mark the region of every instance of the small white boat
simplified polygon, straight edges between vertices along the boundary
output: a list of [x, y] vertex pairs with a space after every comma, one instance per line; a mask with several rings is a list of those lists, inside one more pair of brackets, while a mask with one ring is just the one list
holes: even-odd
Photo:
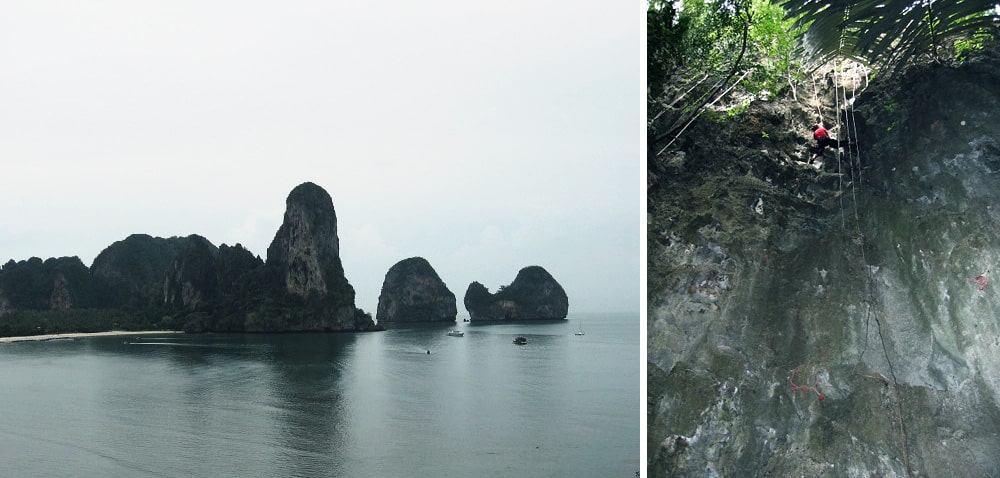
[[578, 331], [575, 332], [575, 335], [580, 336], [585, 335], [585, 334], [582, 328], [582, 323], [581, 321], [579, 326]]
[[447, 335], [457, 337], [463, 337], [465, 333], [461, 331], [456, 329], [448, 332]]

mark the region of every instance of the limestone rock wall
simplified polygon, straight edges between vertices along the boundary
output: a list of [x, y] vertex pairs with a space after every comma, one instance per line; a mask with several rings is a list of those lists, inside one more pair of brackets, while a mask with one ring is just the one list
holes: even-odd
[[324, 189], [307, 181], [293, 189], [287, 198], [284, 220], [267, 250], [266, 268], [273, 283], [281, 287], [290, 295], [310, 302], [321, 310], [321, 317], [311, 319], [308, 325], [302, 325], [307, 329], [351, 330], [355, 328], [355, 293], [345, 276], [340, 256], [336, 214], [331, 197]]
[[100, 297], [94, 290], [94, 286], [87, 268], [78, 257], [49, 258], [44, 261], [36, 257], [23, 261], [9, 261], [0, 268], [0, 315], [17, 310], [62, 310], [74, 307], [91, 307], [100, 306]]
[[390, 322], [431, 322], [438, 321], [455, 322], [457, 315], [456, 298], [427, 261], [420, 257], [412, 257], [399, 262], [391, 267], [385, 277], [380, 294], [376, 317], [377, 323]]
[[179, 306], [186, 308], [194, 308], [216, 297], [218, 290], [219, 272], [217, 264], [217, 249], [207, 240], [199, 236], [188, 236], [189, 244], [174, 260], [170, 269], [166, 271], [164, 283], [164, 304]]
[[175, 259], [188, 245], [188, 238], [176, 237], [166, 238], [154, 237], [144, 234], [133, 234], [121, 241], [117, 241], [106, 248], [96, 257], [90, 269], [95, 282], [95, 286], [103, 291], [104, 307], [141, 306], [163, 303], [164, 294], [164, 280]]
[[545, 269], [539, 266], [529, 266], [520, 270], [512, 284], [502, 287], [496, 294], [491, 294], [486, 287], [478, 282], [472, 282], [465, 293], [464, 304], [469, 313], [471, 321], [510, 320], [552, 320], [565, 319], [568, 313], [568, 298], [564, 289]]
[[[1000, 218], [993, 192], [1000, 190], [1000, 149], [994, 124], [1000, 107], [1000, 61], [995, 57], [961, 67], [925, 66], [872, 84], [841, 117], [852, 119], [861, 148], [853, 158], [854, 177], [813, 170], [786, 158], [799, 141], [762, 140], [749, 124], [781, 124], [798, 131], [807, 144], [807, 123], [790, 124], [768, 121], [776, 105], [750, 108], [731, 130], [719, 132], [717, 123], [694, 126], [682, 161], [663, 167], [649, 196], [648, 451], [650, 476], [1000, 476], [1000, 358], [1000, 299], [992, 281], [1000, 249], [993, 241], [1000, 233]], [[787, 104], [786, 118], [807, 117], [812, 105]]]

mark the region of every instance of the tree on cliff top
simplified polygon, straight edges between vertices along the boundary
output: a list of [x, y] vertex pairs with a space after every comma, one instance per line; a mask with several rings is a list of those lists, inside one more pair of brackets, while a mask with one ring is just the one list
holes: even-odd
[[754, 99], [777, 93], [783, 84], [791, 85], [794, 96], [796, 79], [805, 75], [802, 62], [816, 68], [839, 56], [851, 58], [885, 72], [916, 61], [963, 61], [970, 50], [978, 49], [998, 33], [998, 13], [995, 0], [832, 0], [678, 0], [649, 0], [647, 12], [647, 154], [649, 170], [693, 121], [707, 112], [721, 118], [739, 111]]
[[793, 85], [800, 69], [797, 62], [796, 47], [797, 30], [792, 27], [794, 21], [786, 19], [783, 9], [767, 0], [650, 0], [647, 12], [647, 63], [648, 161], [652, 162], [681, 135], [687, 126], [706, 111], [738, 111], [756, 97], [769, 97], [788, 85]]

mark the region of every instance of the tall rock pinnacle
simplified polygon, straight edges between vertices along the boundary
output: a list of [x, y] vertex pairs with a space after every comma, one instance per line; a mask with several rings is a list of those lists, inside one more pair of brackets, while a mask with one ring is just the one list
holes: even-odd
[[[306, 327], [341, 330], [353, 328], [355, 311], [355, 291], [346, 279], [339, 253], [339, 239], [337, 233], [337, 218], [331, 197], [322, 187], [307, 181], [294, 188], [287, 197], [283, 222], [267, 250], [266, 266], [271, 282], [283, 288], [290, 296], [298, 297], [320, 307], [324, 312], [324, 323]], [[334, 323], [325, 323], [332, 318]]]

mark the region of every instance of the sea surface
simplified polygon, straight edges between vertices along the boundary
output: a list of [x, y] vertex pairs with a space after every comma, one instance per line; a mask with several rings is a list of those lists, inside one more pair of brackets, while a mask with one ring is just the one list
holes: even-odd
[[[638, 314], [580, 314], [563, 321], [541, 323], [420, 325], [394, 328], [384, 332], [351, 334], [232, 334], [124, 336], [0, 344], [0, 476], [27, 477], [627, 477], [640, 470], [640, 326]], [[455, 327], [465, 332], [464, 338], [445, 335]], [[511, 343], [518, 334], [528, 339], [526, 346]]]

